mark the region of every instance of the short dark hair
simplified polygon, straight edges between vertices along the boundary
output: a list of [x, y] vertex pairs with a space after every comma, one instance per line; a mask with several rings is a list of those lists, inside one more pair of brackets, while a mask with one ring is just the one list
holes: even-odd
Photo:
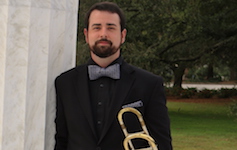
[[124, 28], [125, 29], [126, 20], [125, 22], [125, 16], [123, 12], [117, 4], [112, 2], [100, 2], [95, 4], [89, 9], [89, 10], [86, 15], [85, 18], [85, 26], [88, 30], [89, 23], [89, 19], [92, 11], [96, 10], [103, 11], [107, 11], [109, 12], [118, 14], [118, 15], [120, 19], [120, 23], [121, 29], [122, 32]]

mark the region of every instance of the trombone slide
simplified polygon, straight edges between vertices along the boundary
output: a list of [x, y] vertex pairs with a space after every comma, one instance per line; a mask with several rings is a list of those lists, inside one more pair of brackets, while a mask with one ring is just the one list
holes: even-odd
[[[149, 134], [144, 121], [142, 115], [137, 109], [131, 107], [128, 107], [121, 109], [119, 113], [118, 114], [118, 120], [125, 136], [123, 143], [125, 150], [129, 150], [129, 145], [132, 150], [136, 150], [135, 149], [133, 145], [131, 140], [134, 139], [138, 138], [146, 140], [149, 143], [150, 147], [146, 148], [138, 149], [141, 150], [158, 150], [157, 145], [156, 146], [155, 141]], [[125, 112], [131, 112], [135, 114], [138, 118], [140, 123], [143, 130], [140, 132], [132, 133], [128, 133], [122, 117]]]

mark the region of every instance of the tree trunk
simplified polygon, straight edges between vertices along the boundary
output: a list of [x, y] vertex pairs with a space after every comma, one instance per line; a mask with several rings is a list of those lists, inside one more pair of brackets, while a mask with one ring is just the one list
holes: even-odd
[[236, 68], [232, 67], [230, 67], [230, 79], [228, 80], [232, 81], [236, 81], [237, 79], [237, 73]]
[[212, 80], [214, 76], [213, 65], [211, 64], [209, 64], [207, 70], [207, 80]]
[[180, 64], [173, 69], [174, 73], [174, 80], [173, 87], [182, 88], [182, 85], [183, 77], [186, 67], [184, 64]]

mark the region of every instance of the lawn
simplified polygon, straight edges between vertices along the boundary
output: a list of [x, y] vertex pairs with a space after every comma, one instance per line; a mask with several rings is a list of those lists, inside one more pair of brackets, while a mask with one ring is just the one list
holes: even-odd
[[195, 103], [177, 102], [173, 102], [168, 101], [167, 105], [169, 109], [169, 111], [171, 122], [171, 129], [173, 141], [173, 146], [174, 150], [237, 150], [237, 121], [234, 121], [234, 119], [228, 116], [228, 105], [223, 105], [212, 103]]

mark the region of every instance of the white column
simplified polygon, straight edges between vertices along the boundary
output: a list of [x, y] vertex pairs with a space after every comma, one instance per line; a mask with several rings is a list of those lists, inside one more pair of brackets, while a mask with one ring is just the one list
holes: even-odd
[[55, 116], [55, 97], [54, 78], [62, 72], [75, 66], [76, 48], [78, 6], [79, 0], [0, 0], [0, 150], [52, 150], [54, 146], [54, 142], [55, 126], [54, 122]]

